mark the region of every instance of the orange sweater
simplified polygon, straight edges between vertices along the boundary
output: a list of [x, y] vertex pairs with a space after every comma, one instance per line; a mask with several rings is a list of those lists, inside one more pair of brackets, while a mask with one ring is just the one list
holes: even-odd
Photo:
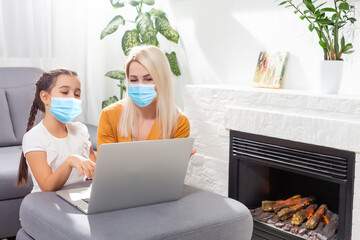
[[[97, 136], [98, 149], [101, 144], [108, 143], [124, 142], [128, 142], [132, 141], [131, 136], [127, 137], [121, 137], [118, 128], [118, 124], [120, 120], [121, 112], [123, 107], [122, 103], [117, 103], [111, 105], [107, 107], [102, 110], [100, 118], [98, 127]], [[188, 120], [186, 116], [182, 114], [178, 119], [177, 129], [175, 133], [174, 138], [184, 138], [189, 137], [190, 131], [190, 125]], [[157, 120], [156, 120], [146, 140], [155, 140], [162, 139], [162, 136], [160, 136], [160, 130], [158, 126]]]

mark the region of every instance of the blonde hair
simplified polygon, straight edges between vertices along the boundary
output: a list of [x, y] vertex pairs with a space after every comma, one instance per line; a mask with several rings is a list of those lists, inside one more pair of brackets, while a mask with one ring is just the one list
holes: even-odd
[[[161, 137], [164, 139], [173, 138], [175, 132], [180, 111], [176, 106], [175, 101], [171, 77], [170, 66], [164, 53], [158, 48], [154, 46], [140, 46], [138, 47], [134, 47], [130, 52], [125, 66], [127, 79], [126, 84], [128, 83], [129, 71], [129, 67], [132, 62], [136, 61], [145, 67], [150, 74], [156, 87], [157, 92], [156, 115], [161, 133]], [[125, 99], [122, 100], [123, 106], [118, 128], [122, 137], [129, 137], [129, 133], [132, 136], [137, 136], [138, 132], [137, 119], [137, 115], [135, 109], [135, 104], [126, 93]]]

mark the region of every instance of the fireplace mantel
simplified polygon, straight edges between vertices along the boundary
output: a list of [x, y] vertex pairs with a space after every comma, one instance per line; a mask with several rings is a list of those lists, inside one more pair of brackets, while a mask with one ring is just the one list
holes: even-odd
[[189, 117], [191, 128], [191, 135], [196, 138], [195, 146], [198, 152], [191, 160], [186, 181], [190, 184], [226, 195], [227, 191], [229, 148], [229, 129], [295, 141], [356, 152], [355, 185], [353, 211], [353, 239], [360, 239], [360, 123], [360, 96], [334, 95], [321, 95], [302, 91], [250, 88], [236, 86], [210, 85], [187, 85], [185, 95], [185, 112]]

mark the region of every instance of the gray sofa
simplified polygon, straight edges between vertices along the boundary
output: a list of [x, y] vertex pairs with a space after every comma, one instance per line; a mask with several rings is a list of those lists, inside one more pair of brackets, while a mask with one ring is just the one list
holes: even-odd
[[[25, 132], [30, 109], [34, 97], [35, 83], [38, 78], [42, 74], [43, 70], [36, 68], [15, 67], [13, 68], [0, 68], [0, 162], [1, 166], [0, 171], [0, 239], [6, 237], [15, 236], [20, 228], [19, 215], [19, 211], [20, 205], [23, 199], [32, 189], [32, 183], [24, 187], [16, 187], [16, 180], [19, 162], [22, 150], [21, 147], [22, 138]], [[96, 127], [92, 126], [88, 126], [93, 144], [96, 148]], [[39, 114], [38, 119], [42, 117]]]

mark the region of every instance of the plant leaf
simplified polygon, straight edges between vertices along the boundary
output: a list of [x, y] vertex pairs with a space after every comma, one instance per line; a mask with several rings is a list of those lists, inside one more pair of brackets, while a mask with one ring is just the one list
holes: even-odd
[[130, 5], [134, 6], [134, 7], [140, 4], [141, 2], [141, 0], [132, 0], [128, 3], [130, 3]]
[[114, 8], [120, 8], [125, 6], [125, 4], [126, 0], [110, 0], [111, 3]]
[[156, 9], [154, 9], [154, 8], [149, 11], [149, 12], [152, 17], [162, 17], [166, 15], [163, 11]]
[[106, 36], [113, 33], [118, 29], [119, 25], [124, 25], [125, 23], [125, 22], [122, 16], [118, 15], [112, 19], [101, 33], [100, 38], [101, 39], [102, 39]]
[[326, 49], [326, 46], [325, 41], [324, 43], [321, 39], [319, 42], [319, 44], [322, 48]]
[[155, 26], [158, 31], [167, 39], [175, 43], [178, 43], [179, 37], [179, 36], [178, 32], [173, 29], [170, 25], [168, 20], [165, 15], [161, 17], [159, 17], [155, 18]]
[[304, 14], [300, 16], [300, 19], [303, 20], [305, 19], [306, 15]]
[[346, 54], [350, 54], [354, 52], [355, 52], [355, 50], [352, 50], [348, 51], [344, 51], [341, 53]]
[[156, 46], [158, 45], [158, 41], [156, 37], [157, 33], [157, 31], [154, 27], [153, 25], [153, 21], [151, 19], [151, 15], [147, 12], [143, 13], [140, 13], [136, 18], [136, 27], [139, 32], [140, 37], [142, 44], [150, 45], [154, 45]]
[[358, 19], [352, 17], [347, 19], [352, 23], [356, 22], [357, 20]]
[[318, 19], [320, 20], [316, 20], [315, 22], [323, 25], [331, 25], [333, 22], [331, 20], [327, 19]]
[[284, 1], [279, 4], [277, 5], [280, 6], [286, 4], [288, 1]]
[[115, 96], [111, 96], [113, 97], [109, 97], [106, 101], [105, 99], [102, 103], [102, 109], [120, 100]]
[[150, 6], [155, 4], [155, 0], [143, 0], [143, 4], [144, 3]]
[[309, 11], [314, 13], [315, 12], [315, 8], [311, 0], [303, 0], [304, 3], [309, 10]]
[[323, 3], [322, 3], [315, 8], [318, 9], [327, 3], [325, 2]]
[[343, 50], [345, 46], [345, 40], [344, 35], [341, 39], [341, 49]]
[[171, 70], [175, 76], [179, 76], [181, 75], [178, 65], [177, 56], [176, 58], [176, 54], [173, 50], [169, 55], [169, 53], [165, 53], [166, 56], [169, 62]]
[[321, 9], [320, 10], [320, 11], [325, 12], [337, 12], [337, 10], [333, 8], [323, 8]]
[[334, 15], [333, 13], [332, 20], [333, 22], [334, 20], [334, 22], [340, 19], [340, 13], [335, 13]]
[[315, 27], [314, 23], [310, 23], [308, 27], [311, 32], [313, 31]]
[[139, 38], [139, 34], [137, 30], [135, 29], [131, 30], [127, 30], [124, 34], [122, 40], [122, 47], [123, 51], [126, 56], [128, 55], [132, 47], [141, 45], [141, 43]]
[[125, 72], [123, 71], [116, 70], [114, 71], [110, 71], [105, 74], [105, 76], [106, 76], [113, 79], [121, 80], [125, 80], [126, 78]]
[[155, 4], [155, 0], [132, 0], [129, 2], [132, 6], [136, 6], [140, 4], [140, 3], [144, 3], [148, 5], [153, 5]]
[[353, 45], [350, 43], [346, 44], [342, 49], [343, 53], [344, 53], [353, 48]]
[[349, 4], [345, 2], [342, 2], [339, 6], [339, 10], [345, 11], [343, 10], [349, 10], [350, 8]]

